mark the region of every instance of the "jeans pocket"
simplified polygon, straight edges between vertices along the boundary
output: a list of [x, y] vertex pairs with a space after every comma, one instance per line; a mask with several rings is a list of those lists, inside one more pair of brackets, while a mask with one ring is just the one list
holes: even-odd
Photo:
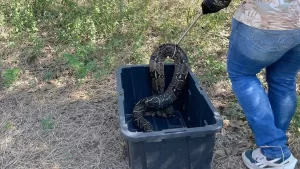
[[268, 30], [256, 29], [252, 29], [251, 37], [250, 37], [255, 44], [259, 47], [267, 51], [277, 51], [288, 50], [292, 48], [296, 39], [297, 35], [298, 37], [298, 32], [294, 31], [286, 31]]

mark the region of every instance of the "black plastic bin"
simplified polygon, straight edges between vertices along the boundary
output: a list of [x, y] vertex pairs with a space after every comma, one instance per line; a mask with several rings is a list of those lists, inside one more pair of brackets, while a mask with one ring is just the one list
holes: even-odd
[[[215, 109], [204, 90], [201, 88], [200, 84], [194, 74], [190, 70], [188, 75], [186, 85], [183, 93], [174, 104], [174, 112], [176, 116], [169, 119], [161, 117], [152, 117], [147, 118], [158, 131], [145, 133], [137, 131], [132, 122], [132, 112], [135, 104], [141, 99], [151, 95], [151, 83], [149, 69], [148, 65], [131, 65], [118, 67], [117, 74], [118, 106], [121, 134], [126, 140], [126, 146], [130, 169], [211, 169], [215, 139], [215, 134], [220, 131], [223, 124], [218, 112]], [[174, 64], [165, 64], [165, 70], [166, 86], [170, 83], [174, 70]]]

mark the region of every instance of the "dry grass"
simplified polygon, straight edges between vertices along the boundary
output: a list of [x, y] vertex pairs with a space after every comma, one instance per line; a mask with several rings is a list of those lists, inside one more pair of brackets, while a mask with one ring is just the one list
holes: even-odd
[[[34, 88], [25, 88], [15, 91], [2, 91], [0, 102], [0, 137], [0, 169], [27, 169], [36, 168], [59, 169], [66, 168], [79, 169], [83, 168], [88, 169], [127, 169], [127, 162], [124, 157], [123, 150], [123, 139], [120, 135], [118, 128], [118, 122], [116, 88], [116, 80], [114, 75], [110, 75], [98, 81], [91, 81], [86, 83], [81, 86], [75, 85], [70, 82], [62, 84], [58, 87], [50, 83], [41, 83]], [[224, 127], [221, 133], [217, 134], [215, 155], [213, 163], [213, 169], [246, 169], [241, 160], [241, 154], [245, 149], [254, 147], [253, 137], [244, 119], [238, 116], [239, 108], [236, 104], [226, 104], [226, 100], [230, 100], [234, 97], [230, 91], [230, 86], [227, 81], [217, 83], [212, 87], [206, 88], [214, 104], [224, 117]], [[299, 136], [291, 135], [290, 142], [291, 147], [297, 158], [300, 158]], [[215, 90], [221, 86], [226, 90]], [[232, 114], [237, 111], [236, 115]]]
[[115, 94], [115, 78], [109, 77], [102, 82], [88, 83], [81, 87], [70, 85], [63, 86], [59, 88], [55, 87], [50, 84], [42, 84], [38, 87], [34, 89], [27, 89], [15, 92], [1, 92], [0, 111], [1, 118], [0, 123], [0, 168], [6, 169], [33, 168], [84, 168], [115, 169], [126, 168], [126, 163], [123, 159], [122, 152], [122, 139], [119, 134], [118, 127], [117, 105]]

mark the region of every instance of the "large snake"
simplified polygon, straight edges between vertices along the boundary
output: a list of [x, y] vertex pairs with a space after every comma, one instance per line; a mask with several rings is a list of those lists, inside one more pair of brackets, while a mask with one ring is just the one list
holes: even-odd
[[[188, 72], [188, 58], [186, 54], [178, 45], [172, 44], [162, 44], [152, 53], [150, 58], [149, 65], [152, 87], [152, 91], [153, 95], [149, 97], [144, 98], [137, 102], [133, 110], [133, 122], [138, 131], [150, 132], [153, 131], [153, 126], [149, 121], [145, 119], [145, 116], [153, 116], [155, 115], [163, 117], [169, 117], [173, 116], [173, 109], [172, 104], [178, 97], [182, 93], [185, 83]], [[164, 60], [169, 56], [174, 62], [174, 66], [175, 68], [171, 82], [165, 91]]]

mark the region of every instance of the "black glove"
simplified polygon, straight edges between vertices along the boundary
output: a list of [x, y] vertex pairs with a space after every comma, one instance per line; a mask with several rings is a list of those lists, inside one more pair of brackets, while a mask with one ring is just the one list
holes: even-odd
[[232, 0], [203, 0], [202, 4], [201, 5], [202, 9], [202, 13], [204, 14], [215, 13], [221, 10], [222, 9], [227, 8], [229, 5], [231, 1]]

